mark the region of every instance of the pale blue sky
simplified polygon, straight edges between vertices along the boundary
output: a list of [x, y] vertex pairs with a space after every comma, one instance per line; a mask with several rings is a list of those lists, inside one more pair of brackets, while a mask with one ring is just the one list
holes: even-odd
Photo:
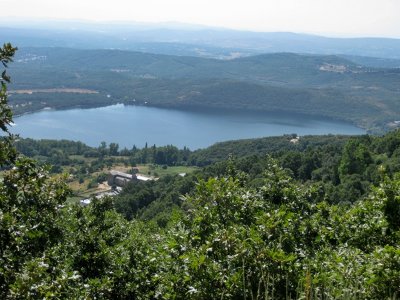
[[259, 31], [286, 31], [345, 36], [383, 36], [400, 38], [400, 0], [254, 0], [130, 0], [0, 0], [0, 18], [4, 17], [80, 19], [96, 21], [130, 21], [161, 22], [172, 21]]

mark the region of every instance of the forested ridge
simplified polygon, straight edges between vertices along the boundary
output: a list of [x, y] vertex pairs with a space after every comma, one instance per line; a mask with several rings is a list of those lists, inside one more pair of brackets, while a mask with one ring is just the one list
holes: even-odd
[[[91, 148], [79, 142], [18, 140], [7, 132], [13, 116], [7, 101], [6, 83], [9, 79], [5, 72], [1, 77], [0, 108], [0, 125], [4, 134], [0, 141], [0, 165], [2, 172], [0, 183], [0, 298], [7, 299], [291, 299], [398, 299], [400, 291], [400, 176], [398, 172], [400, 152], [400, 131], [393, 131], [381, 137], [367, 136], [356, 137], [324, 136], [301, 137], [295, 144], [292, 136], [221, 143], [207, 149], [192, 152], [188, 149], [180, 150], [172, 146], [119, 149], [116, 144]], [[178, 164], [203, 166], [187, 177], [167, 176], [155, 182], [130, 184], [115, 198], [94, 199], [88, 207], [66, 202], [70, 192], [66, 184], [66, 177], [42, 163], [49, 159], [61, 167], [69, 163], [78, 154], [92, 156], [97, 164], [120, 158], [139, 164], [139, 159], [154, 164], [162, 161], [166, 167]], [[1, 63], [10, 63], [15, 50], [11, 45], [4, 45], [0, 53]], [[41, 163], [30, 158], [20, 152], [39, 158]]]
[[180, 195], [194, 191], [197, 180], [227, 175], [228, 164], [237, 170], [245, 173], [249, 185], [256, 187], [263, 183], [263, 175], [272, 158], [295, 180], [302, 184], [318, 184], [323, 199], [333, 204], [347, 204], [355, 202], [370, 192], [373, 185], [378, 186], [382, 178], [382, 172], [391, 177], [399, 171], [400, 131], [393, 131], [381, 137], [367, 135], [353, 136], [328, 135], [324, 136], [303, 136], [295, 139], [296, 135], [233, 141], [218, 143], [208, 148], [192, 151], [186, 148], [180, 149], [171, 145], [158, 147], [155, 145], [143, 148], [119, 149], [118, 144], [112, 143], [108, 145], [103, 143], [96, 148], [89, 147], [80, 142], [45, 140], [20, 139], [16, 144], [17, 150], [26, 155], [52, 165], [51, 173], [60, 174], [65, 171], [78, 178], [86, 178], [89, 174], [101, 172], [89, 183], [94, 186], [104, 181], [108, 174], [103, 172], [118, 163], [132, 168], [146, 163], [157, 177], [159, 171], [180, 166], [197, 168], [195, 172], [184, 177], [167, 175], [161, 177], [157, 182], [136, 183], [129, 186], [116, 198], [116, 209], [130, 219], [135, 216], [147, 220], [157, 220], [159, 225], [167, 223], [172, 209], [181, 206]]

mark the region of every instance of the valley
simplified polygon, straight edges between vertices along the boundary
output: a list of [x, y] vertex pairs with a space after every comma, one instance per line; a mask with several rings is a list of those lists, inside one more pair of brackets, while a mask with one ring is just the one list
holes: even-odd
[[[0, 299], [219, 299], [398, 299], [400, 292], [400, 40], [393, 38], [339, 38], [287, 32], [254, 32], [175, 23], [141, 23], [47, 20], [38, 19], [20, 24], [15, 18], [0, 18], [0, 36], [16, 43], [19, 49], [8, 43], [0, 47], [0, 235]], [[350, 11], [352, 28], [359, 15], [359, 5], [347, 0], [345, 9], [336, 10], [334, 24]], [[107, 16], [121, 8], [134, 15], [140, 3], [119, 5], [117, 1], [106, 11]], [[296, 23], [291, 11], [301, 15], [302, 5], [292, 3], [281, 17]], [[185, 11], [186, 3], [175, 7], [171, 1], [157, 7], [151, 3], [151, 13], [159, 8]], [[383, 16], [386, 24], [389, 9], [374, 9], [367, 22]], [[333, 6], [327, 2], [320, 7], [320, 16], [328, 20]], [[100, 13], [104, 4], [97, 0], [89, 15]], [[32, 12], [43, 9], [45, 3], [40, 1], [31, 6]], [[240, 9], [240, 21], [250, 6], [249, 2]], [[210, 17], [219, 3], [214, 2], [205, 15]], [[263, 18], [253, 21], [273, 23], [274, 18]], [[223, 7], [230, 12], [240, 1]], [[74, 1], [68, 1], [65, 8], [74, 8]], [[363, 17], [367, 12], [368, 3], [363, 3]], [[87, 2], [74, 12], [84, 10]], [[319, 17], [318, 30], [324, 23]], [[199, 11], [208, 4], [202, 1]]]

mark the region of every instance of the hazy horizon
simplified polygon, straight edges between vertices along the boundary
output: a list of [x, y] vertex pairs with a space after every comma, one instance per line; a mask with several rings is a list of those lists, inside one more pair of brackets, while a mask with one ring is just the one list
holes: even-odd
[[101, 24], [114, 23], [143, 23], [156, 25], [160, 24], [173, 23], [194, 26], [200, 26], [258, 32], [289, 32], [338, 37], [377, 37], [400, 38], [400, 20], [397, 15], [400, 10], [400, 1], [390, 0], [367, 0], [362, 2], [355, 0], [337, 0], [333, 1], [307, 0], [300, 1], [290, 0], [282, 0], [277, 3], [270, 1], [251, 0], [234, 2], [225, 0], [216, 1], [202, 0], [172, 0], [168, 1], [152, 0], [138, 3], [121, 0], [114, 0], [113, 2], [88, 0], [83, 2], [79, 0], [66, 1], [62, 0], [39, 0], [34, 2], [27, 0], [13, 1], [9, 0], [1, 0], [2, 6], [7, 8], [0, 11], [0, 18], [5, 22], [15, 19], [17, 22], [41, 20], [48, 21], [65, 21], [92, 22]]

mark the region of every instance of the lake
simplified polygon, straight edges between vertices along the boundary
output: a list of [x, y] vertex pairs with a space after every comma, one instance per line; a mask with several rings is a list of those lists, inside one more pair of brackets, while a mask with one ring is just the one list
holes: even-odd
[[15, 124], [12, 128], [12, 133], [18, 133], [21, 137], [39, 139], [64, 139], [80, 141], [91, 146], [99, 146], [102, 141], [109, 143], [114, 142], [119, 144], [120, 149], [124, 147], [131, 148], [134, 144], [141, 149], [147, 141], [149, 146], [155, 144], [159, 146], [172, 144], [181, 148], [186, 146], [193, 150], [206, 147], [220, 141], [281, 135], [295, 133], [299, 135], [322, 134], [364, 134], [365, 131], [348, 123], [301, 115], [296, 115], [277, 113], [249, 113], [204, 111], [200, 112], [185, 111], [139, 106], [126, 106], [120, 104], [106, 107], [90, 109], [76, 109], [57, 111], [49, 110], [21, 116], [14, 119]]

